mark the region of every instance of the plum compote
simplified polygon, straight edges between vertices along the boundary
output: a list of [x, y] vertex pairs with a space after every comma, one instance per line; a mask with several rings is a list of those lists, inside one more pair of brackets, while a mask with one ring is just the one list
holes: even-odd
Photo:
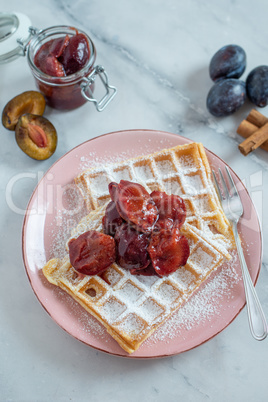
[[50, 76], [57, 77], [61, 77], [68, 76], [77, 72], [85, 66], [90, 56], [89, 44], [85, 35], [81, 33], [76, 33], [76, 35], [72, 36], [67, 35], [63, 37], [52, 39], [42, 45], [36, 54], [34, 60], [35, 65], [44, 73]]
[[103, 217], [102, 221], [103, 229], [104, 233], [113, 236], [115, 235], [117, 227], [119, 227], [123, 222], [123, 220], [119, 214], [117, 210], [115, 202], [112, 201], [108, 203], [108, 204], [105, 211], [105, 215]]
[[130, 269], [141, 270], [146, 268], [150, 263], [150, 258], [148, 253], [149, 239], [149, 235], [144, 233], [138, 232], [136, 229], [125, 222], [121, 226], [117, 228], [116, 233], [114, 238], [116, 246], [116, 262], [121, 266], [126, 269]]
[[184, 222], [186, 217], [186, 209], [184, 201], [180, 196], [174, 195], [169, 195], [164, 192], [158, 191], [154, 191], [150, 195], [142, 185], [121, 179], [119, 183], [111, 182], [109, 185], [109, 191], [112, 201], [107, 206], [105, 215], [103, 219], [103, 228], [105, 233], [114, 234], [116, 253], [116, 262], [121, 266], [129, 270], [134, 275], [149, 275], [166, 276], [177, 270], [180, 266], [185, 265], [190, 253], [189, 246], [187, 238], [180, 233], [180, 229]]
[[154, 191], [150, 195], [142, 185], [121, 179], [120, 183], [110, 182], [109, 187], [109, 192], [112, 200], [107, 205], [102, 222], [103, 232], [89, 231], [69, 243], [70, 261], [79, 272], [89, 275], [99, 274], [113, 262], [130, 271], [131, 274], [148, 276], [155, 275], [160, 277], [167, 276], [186, 264], [190, 251], [187, 238], [179, 231], [185, 220], [186, 214], [185, 203], [181, 197], [164, 193], [166, 192]]

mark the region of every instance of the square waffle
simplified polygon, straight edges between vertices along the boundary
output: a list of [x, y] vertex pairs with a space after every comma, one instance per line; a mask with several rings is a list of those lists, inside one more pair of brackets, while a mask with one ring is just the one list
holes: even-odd
[[149, 191], [157, 190], [179, 195], [184, 199], [187, 207], [187, 218], [180, 231], [189, 239], [190, 255], [186, 264], [168, 277], [155, 277], [134, 276], [114, 262], [102, 275], [84, 276], [77, 273], [70, 263], [68, 253], [63, 260], [55, 258], [47, 262], [43, 269], [43, 273], [50, 282], [66, 291], [105, 326], [107, 330], [125, 351], [132, 353], [164, 322], [184, 303], [185, 303], [214, 270], [218, 268], [226, 258], [230, 260], [229, 250], [233, 244], [230, 226], [223, 213], [210, 178], [210, 168], [202, 145], [194, 143], [157, 152], [151, 155], [132, 159], [128, 161], [99, 168], [87, 170], [75, 179], [83, 194], [91, 211], [72, 231], [71, 239], [89, 230], [102, 230], [102, 219], [107, 204], [110, 200], [108, 185], [111, 181], [129, 180], [140, 183]]
[[104, 204], [110, 199], [108, 184], [113, 181], [118, 183], [121, 179], [141, 183], [149, 193], [155, 190], [177, 195], [183, 198], [185, 203], [187, 212], [186, 223], [194, 231], [224, 254], [226, 258], [230, 259], [228, 249], [235, 247], [232, 229], [222, 209], [211, 179], [211, 169], [203, 145], [199, 143], [190, 143], [159, 151], [152, 154], [134, 158], [118, 164], [111, 164], [86, 170], [74, 180], [86, 201], [88, 210], [95, 209]]

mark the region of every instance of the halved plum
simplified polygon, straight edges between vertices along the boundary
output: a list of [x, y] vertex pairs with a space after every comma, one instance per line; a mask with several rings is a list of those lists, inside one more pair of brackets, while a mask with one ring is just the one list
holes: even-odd
[[68, 44], [64, 49], [61, 55], [58, 59], [64, 67], [65, 72], [67, 76], [75, 73], [83, 68], [89, 59], [90, 52], [87, 37], [86, 39], [85, 35], [80, 33], [70, 37]]
[[5, 106], [2, 113], [2, 122], [3, 126], [9, 130], [14, 131], [17, 123], [21, 115], [28, 113], [39, 115], [43, 115], [46, 105], [45, 98], [40, 92], [36, 91], [26, 91], [11, 99]]
[[39, 160], [44, 160], [49, 158], [55, 152], [57, 145], [57, 133], [55, 128], [53, 124], [47, 119], [45, 117], [26, 113], [20, 117], [16, 126], [15, 135], [16, 141], [21, 150], [29, 156], [34, 159]]
[[121, 217], [135, 226], [139, 231], [147, 233], [152, 230], [158, 218], [158, 210], [149, 194], [142, 185], [125, 180], [121, 180], [119, 184], [115, 183], [110, 183], [109, 188], [110, 194], [112, 199], [115, 203], [118, 211]]
[[150, 195], [158, 209], [159, 215], [156, 225], [155, 229], [161, 230], [162, 229], [170, 230], [174, 227], [180, 228], [185, 221], [186, 215], [186, 207], [184, 201], [180, 196], [176, 195], [169, 195], [164, 192], [157, 191], [153, 191]]
[[111, 236], [92, 230], [82, 234], [77, 238], [71, 239], [68, 245], [69, 247], [69, 252], [70, 262], [75, 269], [80, 273], [87, 275], [96, 275], [106, 270], [115, 260], [115, 241]]
[[152, 233], [151, 239], [149, 244], [148, 251], [152, 261], [152, 264], [156, 272], [160, 276], [166, 276], [174, 272], [181, 266], [185, 265], [189, 256], [190, 252], [189, 246], [187, 238], [180, 233], [179, 229], [175, 229], [168, 231], [163, 229], [158, 232]]

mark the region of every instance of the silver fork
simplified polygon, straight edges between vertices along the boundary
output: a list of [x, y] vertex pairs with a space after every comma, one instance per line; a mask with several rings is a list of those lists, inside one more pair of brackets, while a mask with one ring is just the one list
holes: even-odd
[[220, 180], [222, 185], [222, 192], [221, 190], [214, 171], [212, 172], [220, 200], [225, 214], [232, 226], [241, 267], [247, 305], [247, 309], [250, 329], [253, 336], [256, 340], [262, 340], [266, 338], [267, 334], [267, 323], [260, 303], [251, 279], [244, 256], [237, 228], [237, 224], [240, 218], [243, 214], [243, 206], [238, 192], [228, 168], [226, 167], [228, 182], [230, 190], [229, 190], [220, 168], [219, 169]]

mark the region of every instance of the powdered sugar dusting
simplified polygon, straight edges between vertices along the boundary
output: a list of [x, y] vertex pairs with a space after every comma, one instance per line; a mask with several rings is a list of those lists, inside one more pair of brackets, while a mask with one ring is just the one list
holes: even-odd
[[[153, 347], [157, 342], [161, 341], [168, 342], [175, 338], [180, 339], [181, 334], [203, 324], [205, 324], [211, 320], [216, 316], [220, 316], [224, 304], [226, 307], [226, 300], [232, 301], [232, 289], [240, 282], [242, 278], [233, 267], [237, 262], [237, 255], [234, 251], [232, 254], [232, 262], [225, 264], [215, 276], [209, 281], [196, 293], [191, 297], [189, 301], [178, 310], [144, 342], [144, 347]], [[66, 292], [57, 287], [52, 289], [58, 300], [66, 305], [69, 311], [69, 314], [76, 318], [79, 323], [80, 330], [107, 343], [107, 333], [105, 327], [101, 324], [92, 316], [80, 307], [75, 300], [70, 297]], [[103, 306], [106, 315], [113, 321], [124, 311], [124, 305], [108, 300]], [[144, 312], [148, 311], [148, 318], [157, 319], [163, 311], [159, 305], [153, 299], [147, 298], [144, 304]], [[129, 318], [122, 323], [124, 329], [139, 333], [142, 329], [142, 321], [134, 313]]]
[[[159, 286], [155, 287], [157, 304], [146, 290], [155, 284], [148, 284], [153, 278], [137, 278], [137, 283], [140, 279], [141, 287], [135, 286], [128, 282], [117, 291], [118, 299], [110, 297], [102, 306], [102, 311], [106, 321], [113, 323], [121, 314], [121, 320], [119, 325], [123, 331], [138, 334], [143, 331], [146, 321], [150, 322], [160, 320], [162, 314], [167, 316], [173, 309], [173, 304], [180, 305], [186, 297], [187, 303], [174, 314], [146, 341], [146, 345], [176, 337], [184, 330], [189, 330], [199, 324], [206, 322], [216, 315], [220, 314], [222, 307], [222, 301], [231, 298], [232, 288], [241, 279], [231, 265], [235, 262], [233, 257], [232, 263], [224, 264], [225, 269], [220, 271], [201, 289], [188, 300], [187, 291], [190, 295], [193, 288], [192, 283], [198, 283], [198, 276], [206, 276], [206, 272], [210, 272], [214, 263], [217, 268], [218, 261], [213, 253], [209, 253], [209, 244], [207, 244], [208, 254], [196, 244], [195, 249], [195, 255], [189, 262], [195, 274], [191, 274], [191, 269], [180, 274], [177, 279], [176, 274], [167, 281], [163, 280]], [[103, 167], [104, 161], [92, 153], [90, 157], [94, 161], [81, 158], [81, 170], [95, 166], [91, 178], [91, 191], [99, 195], [103, 195], [103, 189], [107, 190], [108, 184], [113, 173], [122, 174], [114, 169], [110, 171], [108, 166]], [[193, 189], [196, 197], [196, 191], [210, 188], [207, 182], [205, 173], [200, 167], [193, 171], [194, 167], [190, 156], [186, 154], [181, 162], [183, 166], [183, 173], [179, 172], [177, 176], [180, 181], [186, 183], [185, 187]], [[65, 230], [64, 236], [59, 232], [53, 235], [55, 240], [53, 244], [53, 254], [61, 257], [59, 250], [60, 242], [63, 246], [61, 250], [65, 253], [64, 243], [71, 229], [77, 222], [77, 215], [73, 216], [64, 208], [58, 210], [56, 219], [62, 221], [61, 229]], [[96, 337], [101, 336], [105, 338], [106, 329], [93, 318], [86, 311], [85, 314], [78, 313], [78, 319], [84, 331]], [[159, 181], [165, 183], [174, 164], [175, 155], [171, 156], [167, 153], [164, 157], [153, 162], [159, 170]], [[152, 172], [150, 162], [144, 165], [134, 162], [130, 165], [127, 164], [125, 171], [127, 175], [130, 169], [143, 181], [151, 180]], [[106, 162], [114, 163], [132, 156], [129, 152], [121, 155], [115, 159], [107, 157]], [[139, 300], [136, 310], [131, 308], [132, 302], [135, 302]], [[125, 306], [130, 307], [128, 315], [124, 315]], [[103, 176], [98, 175], [98, 171], [104, 171]], [[209, 208], [203, 208], [205, 213]], [[73, 307], [72, 313], [77, 310]], [[165, 308], [161, 308], [161, 302]]]
[[120, 324], [119, 327], [124, 331], [129, 334], [131, 334], [134, 336], [138, 335], [143, 329], [144, 325], [143, 321], [141, 320], [139, 316], [134, 313], [130, 313]]
[[220, 315], [222, 311], [223, 305], [226, 305], [226, 300], [232, 301], [232, 290], [242, 279], [241, 277], [233, 267], [236, 263], [237, 259], [237, 255], [234, 251], [232, 254], [232, 262], [225, 264], [215, 276], [209, 281], [196, 293], [191, 298], [191, 299], [176, 312], [161, 326], [157, 330], [145, 343], [147, 346], [155, 343], [159, 341], [163, 341], [167, 342], [172, 339], [180, 337], [180, 334], [186, 330], [190, 330], [194, 327], [206, 323], [212, 319], [212, 317]]
[[130, 149], [128, 150], [120, 153], [116, 155], [110, 155], [102, 156], [101, 158], [99, 157], [97, 152], [93, 151], [89, 152], [85, 155], [80, 158], [80, 164], [79, 169], [82, 171], [93, 168], [98, 168], [104, 165], [117, 163], [124, 160], [131, 158], [135, 156], [135, 154], [133, 150]]
[[[67, 306], [69, 316], [74, 317], [73, 323], [76, 327], [76, 329], [80, 327], [82, 332], [90, 333], [92, 336], [100, 338], [104, 341], [107, 337], [107, 333], [105, 327], [100, 323], [91, 315], [86, 311], [70, 296], [66, 292], [61, 289], [57, 287], [58, 288], [53, 288], [52, 292], [53, 292], [57, 300]], [[78, 320], [79, 326], [76, 325]]]

